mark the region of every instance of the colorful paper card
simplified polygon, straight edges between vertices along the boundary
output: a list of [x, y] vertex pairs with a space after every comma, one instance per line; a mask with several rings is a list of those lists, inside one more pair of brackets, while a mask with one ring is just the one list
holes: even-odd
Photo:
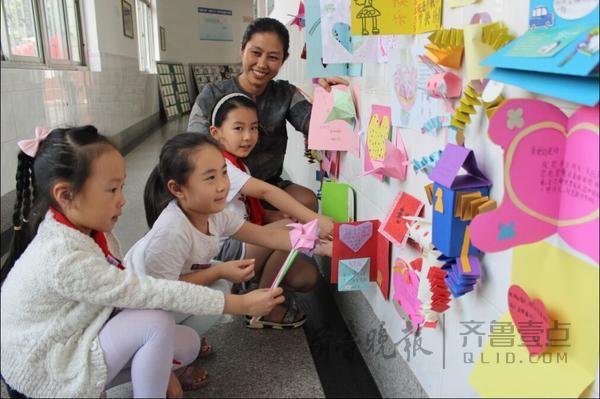
[[370, 280], [370, 258], [359, 258], [355, 259], [341, 259], [339, 263], [338, 290], [341, 291], [348, 291], [363, 290], [367, 288]]
[[344, 76], [349, 75], [349, 69], [348, 64], [344, 63], [336, 64], [327, 64], [323, 62], [323, 53], [321, 33], [320, 6], [319, 0], [305, 0], [306, 24], [307, 31], [306, 35], [307, 65], [307, 74], [309, 78], [316, 78], [336, 76]]
[[403, 311], [412, 327], [413, 332], [417, 331], [418, 326], [422, 324], [424, 320], [421, 314], [421, 303], [418, 297], [419, 278], [416, 272], [412, 270], [404, 260], [397, 258], [394, 263], [392, 271], [394, 290], [393, 300], [398, 304]]
[[494, 252], [541, 240], [557, 232], [570, 245], [598, 262], [598, 248], [599, 228], [598, 224], [599, 202], [598, 190], [599, 176], [598, 122], [599, 118], [599, 108], [581, 107], [569, 118], [556, 106], [538, 99], [507, 100], [496, 112], [490, 121], [489, 134], [492, 141], [504, 148], [504, 197], [498, 209], [478, 216], [472, 221], [471, 230], [473, 244], [484, 252]]
[[464, 36], [465, 50], [464, 54], [465, 64], [465, 81], [485, 78], [492, 68], [486, 67], [480, 65], [481, 61], [494, 52], [494, 49], [486, 44], [481, 40], [482, 34], [482, 29], [487, 25], [491, 24], [491, 17], [487, 14], [476, 14], [473, 18], [470, 25], [464, 26]]
[[[544, 302], [550, 321], [548, 349], [541, 356], [531, 356], [515, 329], [515, 339], [513, 345], [499, 346], [490, 339], [485, 345], [469, 378], [469, 382], [481, 397], [579, 397], [595, 379], [598, 365], [599, 339], [599, 275], [597, 266], [587, 263], [559, 248], [544, 242], [514, 248], [511, 283], [523, 288], [530, 298], [540, 298]], [[511, 316], [507, 311], [497, 322], [511, 324]], [[510, 359], [515, 361], [494, 361]]]
[[389, 242], [383, 236], [378, 233], [379, 224], [379, 220], [370, 220], [348, 223], [337, 223], [334, 225], [332, 258], [331, 263], [331, 283], [338, 283], [339, 267], [340, 260], [363, 258], [370, 258], [370, 272], [369, 281], [376, 281], [385, 299], [389, 298], [390, 276], [389, 251]]
[[[598, 0], [586, 0], [575, 2], [568, 2], [564, 0], [531, 0], [530, 5], [530, 15], [529, 20], [530, 30], [484, 61], [483, 65], [505, 68], [559, 74], [582, 76], [587, 76], [591, 73], [598, 77], [598, 72], [593, 70], [598, 66], [599, 61], [598, 44]], [[532, 57], [536, 59], [532, 62]]]
[[373, 160], [383, 160], [386, 152], [385, 144], [385, 140], [389, 140], [391, 132], [391, 108], [385, 106], [373, 104], [371, 110], [371, 116], [367, 131], [367, 146], [369, 157]]
[[352, 4], [351, 13], [352, 17], [351, 24], [352, 35], [379, 35], [412, 34], [431, 31], [439, 28], [441, 24], [442, 0], [408, 0], [400, 1], [378, 0], [366, 0], [358, 1], [354, 0]]
[[532, 300], [526, 291], [517, 284], [512, 284], [508, 291], [508, 306], [510, 314], [514, 324], [517, 328], [523, 342], [531, 355], [538, 355], [543, 353], [548, 345], [548, 331], [551, 326], [544, 303], [538, 298]]
[[367, 144], [367, 151], [364, 152], [364, 175], [372, 175], [382, 182], [384, 176], [390, 177], [405, 181], [407, 177], [408, 167], [410, 163], [406, 149], [400, 133], [399, 129], [395, 129], [395, 133], [396, 145], [386, 139], [384, 140], [385, 152], [384, 156], [382, 160], [372, 160], [370, 157]]
[[424, 55], [424, 46], [427, 36], [421, 35], [416, 37], [413, 46], [397, 49], [390, 54], [387, 70], [389, 86], [392, 111], [392, 125], [411, 129], [420, 132], [425, 125], [432, 119], [446, 113], [443, 101], [429, 98], [426, 84], [433, 74], [432, 70], [419, 57]]
[[344, 85], [335, 85], [329, 93], [323, 88], [319, 86], [315, 87], [313, 104], [309, 128], [308, 145], [309, 149], [344, 151], [350, 151], [358, 153], [359, 138], [357, 130], [358, 126], [353, 91], [357, 90]]
[[337, 222], [347, 222], [355, 220], [356, 209], [356, 194], [353, 188], [347, 184], [330, 181], [324, 181], [321, 193], [321, 214], [331, 217]]
[[332, 63], [381, 63], [386, 61], [385, 48], [390, 47], [393, 38], [390, 36], [352, 36], [350, 27], [351, 15], [350, 17], [351, 0], [320, 0], [322, 35], [323, 61], [325, 64]]
[[337, 179], [339, 174], [340, 158], [340, 152], [336, 151], [321, 151], [321, 169], [326, 173], [328, 177], [333, 179]]
[[[558, 98], [578, 104], [590, 106], [594, 106], [599, 103], [600, 83], [599, 77], [585, 77], [534, 72], [530, 71], [523, 71], [496, 67], [489, 73], [488, 77], [493, 80], [517, 86], [532, 92]], [[567, 86], [570, 90], [563, 90]]]
[[[453, 144], [448, 144], [436, 165], [428, 177], [434, 182], [433, 191], [433, 215], [432, 219], [433, 227], [433, 234], [432, 241], [434, 246], [445, 255], [449, 257], [457, 257], [463, 254], [462, 247], [467, 238], [466, 233], [470, 220], [463, 220], [456, 216], [456, 204], [459, 192], [464, 193], [479, 192], [483, 198], [488, 196], [491, 183], [478, 168], [476, 160], [472, 150]], [[468, 254], [473, 255], [478, 253], [477, 249], [470, 244]]]
[[379, 228], [379, 232], [391, 242], [400, 247], [404, 246], [408, 238], [407, 234], [409, 226], [412, 222], [405, 219], [404, 216], [419, 216], [423, 209], [424, 204], [420, 201], [409, 194], [405, 192], [401, 192], [395, 200], [391, 210], [386, 217]]

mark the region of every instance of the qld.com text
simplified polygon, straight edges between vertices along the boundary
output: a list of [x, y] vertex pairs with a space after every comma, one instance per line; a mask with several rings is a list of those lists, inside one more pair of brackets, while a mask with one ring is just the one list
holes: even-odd
[[567, 364], [567, 352], [550, 352], [539, 355], [528, 355], [516, 354], [513, 352], [482, 353], [478, 354], [471, 352], [463, 352], [463, 361], [466, 363], [474, 363], [478, 361], [483, 364], [515, 364], [519, 363], [542, 364], [549, 364], [553, 363], [558, 364]]

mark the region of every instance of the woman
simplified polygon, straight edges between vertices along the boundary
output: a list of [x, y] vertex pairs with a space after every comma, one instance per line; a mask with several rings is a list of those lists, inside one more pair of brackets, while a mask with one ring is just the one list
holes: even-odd
[[[318, 211], [318, 203], [315, 194], [307, 188], [281, 178], [287, 142], [286, 119], [296, 129], [307, 136], [311, 111], [311, 105], [295, 86], [286, 81], [274, 79], [288, 56], [289, 44], [289, 34], [286, 27], [280, 22], [271, 18], [260, 18], [253, 21], [247, 28], [242, 39], [241, 54], [243, 68], [240, 75], [231, 79], [208, 84], [198, 96], [190, 114], [188, 131], [209, 134], [209, 116], [217, 101], [225, 95], [234, 92], [243, 92], [256, 101], [260, 123], [260, 136], [257, 145], [245, 161], [250, 170], [251, 175], [283, 189], [312, 211]], [[328, 90], [332, 84], [348, 84], [347, 80], [337, 77], [319, 79], [319, 84]], [[267, 212], [266, 222], [274, 221]]]

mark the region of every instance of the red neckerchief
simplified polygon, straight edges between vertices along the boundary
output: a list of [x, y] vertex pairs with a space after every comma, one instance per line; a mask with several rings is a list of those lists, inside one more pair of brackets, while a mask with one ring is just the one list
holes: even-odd
[[[258, 225], [262, 225], [264, 221], [265, 212], [260, 203], [259, 199], [245, 195], [245, 202], [248, 213], [249, 220], [253, 223]], [[246, 168], [243, 162], [237, 157], [227, 151], [223, 151], [224, 156], [236, 167], [246, 173]]]
[[[100, 248], [105, 256], [107, 261], [111, 264], [122, 270], [126, 269], [125, 268], [121, 261], [114, 257], [110, 251], [108, 247], [107, 241], [105, 236], [103, 232], [97, 231], [92, 231], [91, 237], [94, 241]], [[75, 229], [80, 230], [62, 214], [52, 207], [50, 207], [50, 210], [53, 214], [56, 221], [62, 224]]]

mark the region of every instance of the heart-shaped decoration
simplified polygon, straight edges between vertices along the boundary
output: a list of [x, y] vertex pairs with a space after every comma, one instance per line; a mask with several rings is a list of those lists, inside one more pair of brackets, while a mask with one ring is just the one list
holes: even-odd
[[339, 237], [341, 241], [355, 252], [357, 252], [363, 247], [365, 243], [369, 241], [373, 234], [373, 226], [372, 222], [367, 222], [356, 225], [348, 224], [342, 224], [339, 229]]
[[510, 313], [514, 323], [522, 339], [530, 354], [534, 355], [538, 355], [544, 352], [548, 344], [548, 335], [549, 321], [545, 306], [540, 299], [531, 300], [528, 294], [519, 285], [513, 285], [509, 288], [508, 295], [508, 304]]
[[[572, 122], [560, 124], [552, 120], [535, 123], [530, 114], [538, 110], [517, 108], [511, 110], [514, 114], [507, 113], [506, 123], [517, 127], [517, 133], [505, 152], [505, 171], [507, 193], [518, 207], [531, 216], [555, 225], [565, 225], [578, 224], [598, 213], [598, 197], [591, 194], [597, 190], [598, 174], [598, 128], [583, 120], [571, 127]], [[579, 156], [580, 149], [586, 149], [586, 156]], [[515, 120], [518, 115], [521, 119]]]

